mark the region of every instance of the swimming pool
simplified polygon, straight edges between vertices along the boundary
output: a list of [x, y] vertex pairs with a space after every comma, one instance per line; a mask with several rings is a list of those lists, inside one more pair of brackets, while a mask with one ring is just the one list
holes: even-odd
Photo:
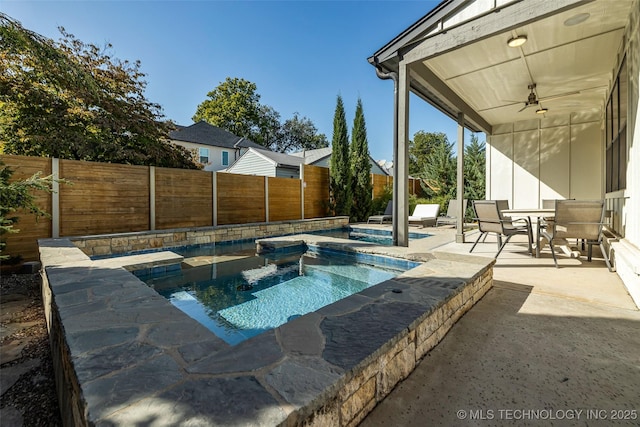
[[[392, 245], [393, 242], [391, 230], [372, 228], [349, 227], [347, 228], [343, 228], [313, 232], [312, 234], [316, 234], [330, 237], [334, 237], [367, 242], [382, 245]], [[408, 237], [412, 240], [430, 237], [430, 234], [422, 233], [409, 232]]]
[[[396, 276], [402, 272], [420, 264], [413, 262], [366, 255], [366, 260], [349, 253], [310, 247], [299, 248], [296, 252], [255, 255], [255, 243], [246, 242], [213, 247], [190, 248], [184, 251], [185, 259], [181, 270], [153, 276], [139, 276], [142, 280], [171, 302], [175, 306], [202, 324], [226, 342], [233, 345], [353, 294]], [[385, 262], [392, 265], [380, 265]]]

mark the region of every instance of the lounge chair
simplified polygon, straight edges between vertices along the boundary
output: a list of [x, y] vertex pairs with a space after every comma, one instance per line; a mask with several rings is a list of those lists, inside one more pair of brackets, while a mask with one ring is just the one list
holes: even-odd
[[542, 232], [542, 236], [548, 240], [556, 268], [558, 268], [554, 244], [561, 239], [573, 238], [586, 240], [588, 248], [587, 260], [590, 262], [592, 258], [592, 245], [599, 245], [602, 254], [609, 271], [612, 271], [612, 267], [608, 258], [602, 242], [605, 211], [605, 207], [604, 200], [587, 201], [575, 200], [555, 200], [555, 217]]
[[376, 222], [381, 224], [385, 221], [392, 221], [393, 217], [393, 202], [394, 201], [390, 200], [387, 205], [386, 209], [382, 215], [377, 215], [369, 216], [367, 223]]
[[[453, 199], [449, 201], [446, 215], [438, 217], [436, 221], [436, 227], [442, 224], [452, 225], [451, 224], [455, 225], [457, 221], [458, 215], [458, 208], [457, 210], [458, 203], [458, 199]], [[463, 199], [463, 212], [466, 212], [467, 204], [467, 199]], [[463, 215], [464, 219], [464, 213]]]
[[[472, 252], [482, 237], [494, 232], [497, 236], [498, 246], [498, 251], [494, 257], [497, 258], [505, 246], [514, 235], [521, 234], [526, 234], [528, 238], [528, 253], [533, 256], [532, 246], [533, 240], [533, 235], [531, 225], [528, 219], [522, 218], [515, 221], [508, 217], [503, 217], [501, 213], [502, 202], [497, 200], [475, 200], [473, 205], [480, 233], [478, 238], [472, 247], [469, 252]], [[507, 238], [502, 242], [503, 235]]]
[[414, 209], [412, 215], [408, 217], [408, 223], [421, 223], [423, 227], [431, 226], [435, 225], [439, 212], [439, 204], [418, 204]]

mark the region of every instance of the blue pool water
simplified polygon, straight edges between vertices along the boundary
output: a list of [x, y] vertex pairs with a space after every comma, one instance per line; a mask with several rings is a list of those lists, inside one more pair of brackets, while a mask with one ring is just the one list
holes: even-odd
[[[391, 230], [379, 229], [358, 228], [350, 227], [348, 228], [344, 228], [314, 232], [311, 234], [317, 234], [325, 236], [341, 238], [352, 240], [363, 241], [380, 245], [392, 246], [392, 234]], [[408, 236], [410, 240], [421, 239], [431, 236], [429, 234], [421, 233], [417, 233], [409, 232]]]
[[[353, 294], [396, 276], [406, 269], [413, 268], [417, 263], [359, 254], [360, 259], [344, 252], [309, 250], [303, 252], [272, 254], [265, 256], [255, 254], [255, 243], [249, 242], [245, 244], [218, 245], [214, 248], [193, 248], [184, 251], [185, 261], [181, 270], [158, 276], [140, 276], [143, 280], [177, 307], [209, 329], [229, 344], [233, 345]], [[373, 265], [377, 258], [393, 265]]]

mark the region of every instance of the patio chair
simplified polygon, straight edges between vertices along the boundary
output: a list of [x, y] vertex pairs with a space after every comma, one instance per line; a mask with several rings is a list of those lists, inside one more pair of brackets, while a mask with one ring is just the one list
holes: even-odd
[[[499, 200], [475, 200], [473, 204], [474, 209], [478, 223], [480, 234], [469, 252], [472, 252], [480, 240], [491, 232], [497, 234], [498, 248], [499, 248], [495, 258], [498, 257], [505, 246], [514, 235], [522, 234], [526, 234], [528, 238], [528, 251], [530, 255], [533, 255], [532, 245], [533, 241], [533, 235], [531, 225], [528, 219], [524, 218], [514, 220], [502, 216], [500, 208], [502, 204]], [[503, 236], [507, 238], [502, 242]]]
[[[456, 224], [458, 216], [458, 212], [457, 208], [458, 204], [458, 199], [453, 199], [449, 201], [447, 211], [445, 216], [439, 216], [436, 220], [436, 227], [442, 224], [446, 224], [450, 225], [452, 224]], [[467, 199], [463, 199], [463, 213], [466, 212], [467, 204]], [[464, 213], [463, 215], [464, 219]]]
[[385, 221], [392, 221], [393, 217], [393, 202], [391, 199], [388, 203], [384, 212], [382, 215], [377, 215], [369, 216], [367, 223], [376, 222], [381, 224]]
[[415, 206], [412, 215], [408, 217], [408, 223], [422, 223], [423, 228], [429, 226], [435, 225], [439, 212], [439, 204], [419, 204]]
[[586, 241], [588, 248], [587, 261], [592, 261], [592, 245], [598, 245], [599, 246], [608, 269], [612, 272], [612, 268], [603, 245], [603, 231], [605, 211], [605, 207], [604, 200], [587, 201], [579, 200], [555, 200], [555, 214], [554, 221], [548, 224], [548, 227], [542, 231], [542, 236], [548, 240], [556, 268], [558, 267], [554, 244], [557, 240], [562, 239], [573, 238]]

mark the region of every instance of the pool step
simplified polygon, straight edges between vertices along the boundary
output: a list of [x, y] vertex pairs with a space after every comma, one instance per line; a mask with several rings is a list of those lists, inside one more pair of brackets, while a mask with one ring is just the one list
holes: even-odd
[[322, 271], [339, 276], [364, 282], [376, 284], [392, 278], [398, 275], [398, 273], [383, 270], [361, 264], [357, 266], [347, 265], [312, 265], [308, 264], [304, 266], [304, 271]]
[[236, 306], [221, 310], [217, 313], [234, 326], [243, 329], [268, 329], [282, 325], [294, 317], [308, 313], [330, 304], [347, 296], [365, 289], [369, 286], [367, 283], [344, 276], [339, 276], [327, 271], [310, 269], [306, 271], [306, 275], [297, 277], [266, 289], [253, 293], [256, 299], [248, 301]]
[[174, 270], [179, 270], [184, 257], [171, 251], [162, 251], [143, 254], [115, 257], [96, 260], [94, 262], [95, 265], [106, 268], [118, 268], [122, 267], [128, 271], [138, 274], [153, 274], [162, 273]]

